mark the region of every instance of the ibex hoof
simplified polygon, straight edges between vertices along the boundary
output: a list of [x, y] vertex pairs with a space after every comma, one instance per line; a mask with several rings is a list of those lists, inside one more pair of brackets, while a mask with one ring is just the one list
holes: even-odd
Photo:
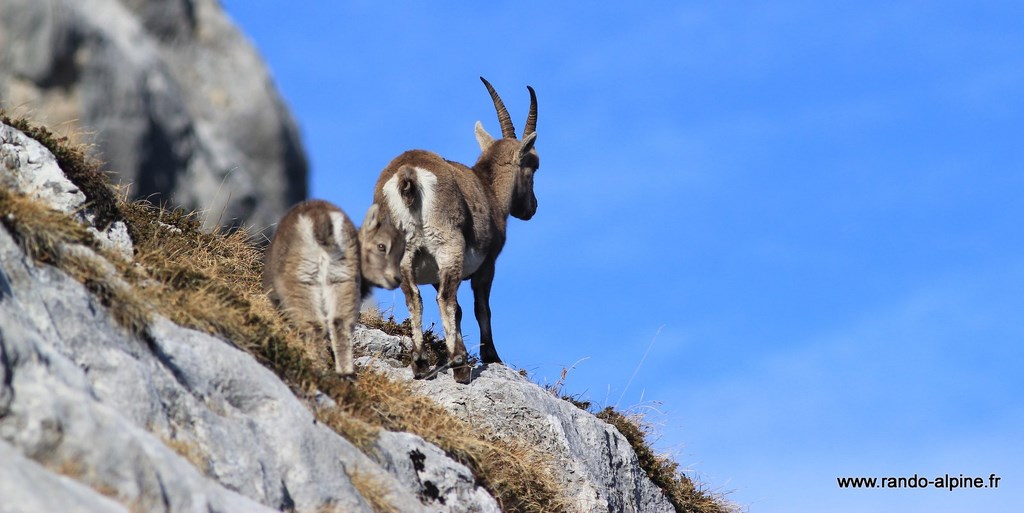
[[425, 359], [414, 359], [411, 364], [413, 372], [414, 379], [418, 380], [427, 378], [431, 373], [429, 367], [429, 362]]
[[461, 365], [463, 366], [453, 367], [453, 377], [456, 382], [462, 384], [470, 384], [472, 377], [472, 367], [468, 365]]
[[481, 347], [480, 353], [481, 361], [485, 364], [498, 364], [502, 363], [502, 362], [497, 353], [493, 348]]
[[455, 381], [461, 384], [468, 384], [471, 382], [472, 370], [472, 366], [467, 361], [466, 354], [460, 354], [451, 359], [450, 366], [453, 373], [453, 377]]
[[340, 379], [345, 382], [352, 383], [356, 381], [356, 372], [348, 372], [336, 371]]

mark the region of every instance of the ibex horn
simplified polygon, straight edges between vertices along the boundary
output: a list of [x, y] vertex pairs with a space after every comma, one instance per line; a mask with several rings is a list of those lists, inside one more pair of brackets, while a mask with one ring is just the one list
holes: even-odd
[[488, 81], [482, 77], [479, 77], [487, 89], [491, 97], [497, 112], [498, 118], [501, 128], [503, 138], [507, 138], [516, 139], [515, 129], [508, 112], [498, 94]]
[[537, 113], [537, 101], [535, 91], [531, 86], [527, 86], [530, 94], [531, 100], [530, 108], [523, 135], [524, 139], [528, 135], [536, 131]]

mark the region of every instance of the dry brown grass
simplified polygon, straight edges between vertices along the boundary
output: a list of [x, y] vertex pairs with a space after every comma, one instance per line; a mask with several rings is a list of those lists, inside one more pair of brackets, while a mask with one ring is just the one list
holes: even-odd
[[210, 461], [205, 453], [198, 444], [193, 441], [176, 438], [171, 438], [161, 437], [161, 441], [169, 448], [184, 458], [203, 475], [209, 475], [211, 470]]
[[117, 195], [111, 186], [109, 178], [101, 169], [101, 165], [86, 155], [86, 146], [71, 143], [68, 137], [56, 135], [48, 129], [34, 124], [26, 118], [9, 116], [5, 111], [0, 110], [0, 121], [17, 129], [46, 146], [55, 156], [59, 166], [68, 178], [77, 185], [84, 194], [91, 207], [97, 214], [96, 224], [103, 229], [113, 220], [119, 216]]
[[103, 250], [84, 224], [62, 213], [51, 210], [37, 201], [0, 188], [0, 219], [18, 242], [23, 251], [37, 262], [56, 266], [62, 269], [88, 288], [109, 309], [118, 323], [134, 333], [141, 333], [150, 320], [152, 307], [127, 278], [132, 272], [129, 264], [116, 255]]
[[135, 247], [135, 262], [146, 270], [148, 279], [139, 285], [146, 288], [158, 311], [178, 324], [221, 337], [253, 355], [287, 382], [300, 389], [309, 389], [322, 373], [315, 370], [313, 363], [305, 354], [298, 333], [288, 327], [261, 289], [262, 252], [244, 229], [222, 234], [202, 232], [196, 216], [180, 211], [168, 211], [144, 202], [121, 204]]
[[349, 478], [353, 486], [359, 493], [362, 498], [367, 501], [375, 513], [398, 513], [397, 509], [391, 504], [388, 498], [391, 492], [388, 485], [370, 474], [355, 470], [348, 473]]
[[381, 427], [352, 415], [344, 408], [335, 406], [327, 407], [322, 406], [314, 409], [314, 414], [318, 421], [328, 426], [343, 436], [366, 454], [372, 454]]
[[710, 492], [679, 471], [678, 463], [668, 457], [655, 454], [647, 441], [648, 430], [639, 416], [628, 416], [610, 407], [607, 407], [596, 415], [615, 427], [630, 443], [639, 460], [641, 466], [653, 483], [660, 487], [678, 513], [730, 513], [738, 510], [720, 495]]

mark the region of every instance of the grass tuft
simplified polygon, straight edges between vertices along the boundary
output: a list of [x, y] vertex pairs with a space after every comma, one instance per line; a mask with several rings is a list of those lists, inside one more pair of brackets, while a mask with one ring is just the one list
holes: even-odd
[[682, 513], [721, 513], [737, 511], [737, 507], [725, 499], [723, 495], [709, 492], [680, 471], [678, 463], [669, 457], [655, 454], [648, 440], [650, 432], [650, 425], [644, 422], [644, 415], [626, 415], [610, 405], [595, 413], [591, 409], [593, 404], [579, 396], [565, 395], [563, 391], [568, 373], [587, 358], [582, 358], [569, 367], [563, 367], [558, 380], [552, 384], [542, 385], [549, 393], [566, 401], [582, 410], [593, 413], [599, 418], [612, 425], [627, 439], [637, 456], [639, 464], [651, 481], [661, 489], [676, 511]]
[[[377, 308], [372, 308], [360, 313], [360, 323], [368, 328], [377, 329], [389, 335], [396, 336], [412, 337], [412, 321], [408, 318], [400, 322], [397, 321], [392, 313], [385, 319]], [[435, 327], [433, 323], [423, 332], [423, 338], [428, 364], [433, 367], [442, 359], [446, 360], [448, 351], [445, 340], [434, 331]], [[478, 356], [469, 352], [467, 360], [472, 367], [479, 364]], [[403, 352], [400, 362], [405, 365], [411, 364], [411, 353]]]
[[102, 171], [100, 163], [87, 156], [85, 146], [72, 143], [67, 136], [58, 136], [45, 127], [35, 125], [24, 117], [13, 118], [0, 109], [0, 119], [3, 123], [19, 130], [42, 144], [53, 153], [61, 170], [83, 192], [90, 207], [97, 215], [95, 223], [102, 230], [107, 228], [111, 222], [120, 217], [118, 209], [119, 201], [108, 176]]
[[607, 407], [597, 413], [597, 417], [612, 425], [628, 440], [637, 456], [641, 467], [654, 484], [659, 486], [678, 513], [728, 513], [736, 510], [723, 497], [709, 492], [701, 486], [696, 485], [689, 477], [679, 471], [678, 464], [670, 458], [655, 454], [647, 441], [648, 430], [644, 426], [639, 416], [627, 416], [611, 407]]
[[350, 480], [357, 491], [370, 506], [374, 513], [398, 513], [394, 506], [387, 500], [391, 492], [387, 485], [368, 473], [354, 470], [348, 473]]

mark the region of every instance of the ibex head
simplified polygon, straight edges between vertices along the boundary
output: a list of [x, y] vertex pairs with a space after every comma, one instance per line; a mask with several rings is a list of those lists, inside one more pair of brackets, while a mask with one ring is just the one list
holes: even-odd
[[372, 204], [359, 231], [361, 269], [364, 280], [375, 286], [391, 290], [399, 286], [401, 278], [400, 262], [405, 249], [406, 242], [404, 233], [398, 230], [387, 216], [380, 215], [378, 204]]
[[496, 140], [484, 130], [482, 124], [478, 121], [475, 127], [476, 137], [482, 151], [480, 162], [489, 162], [493, 180], [511, 180], [511, 197], [507, 198], [509, 214], [523, 220], [529, 220], [537, 211], [537, 202], [533, 188], [533, 175], [539, 167], [539, 157], [534, 147], [536, 139], [537, 101], [534, 89], [528, 86], [531, 102], [522, 141], [518, 139], [510, 116], [499, 95], [487, 80], [480, 76], [491, 97], [495, 107], [502, 132], [502, 139]]

